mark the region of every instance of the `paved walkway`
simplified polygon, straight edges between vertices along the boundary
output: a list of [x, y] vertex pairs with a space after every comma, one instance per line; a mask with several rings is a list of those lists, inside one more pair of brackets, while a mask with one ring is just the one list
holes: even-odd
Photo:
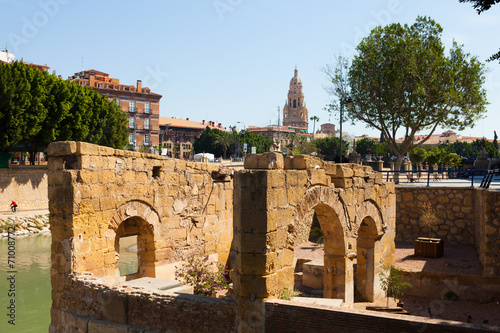
[[25, 210], [20, 210], [14, 213], [15, 212], [8, 211], [0, 212], [0, 217], [21, 216], [25, 216], [44, 215], [49, 214], [49, 210], [47, 209], [45, 210], [29, 210], [23, 211]]

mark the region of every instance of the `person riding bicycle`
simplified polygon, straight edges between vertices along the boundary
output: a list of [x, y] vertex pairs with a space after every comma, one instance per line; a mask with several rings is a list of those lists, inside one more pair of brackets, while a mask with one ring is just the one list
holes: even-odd
[[10, 205], [11, 208], [13, 212], [16, 212], [18, 206], [16, 202], [13, 200], [12, 201]]

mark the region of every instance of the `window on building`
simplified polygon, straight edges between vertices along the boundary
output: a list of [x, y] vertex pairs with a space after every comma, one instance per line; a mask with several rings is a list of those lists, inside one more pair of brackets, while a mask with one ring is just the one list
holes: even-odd
[[150, 102], [145, 102], [145, 107], [144, 112], [147, 114], [151, 113], [150, 108]]
[[131, 112], [136, 112], [135, 103], [135, 101], [130, 101], [129, 110]]
[[150, 144], [150, 135], [148, 134], [147, 133], [144, 137], [144, 145], [145, 145], [149, 146]]
[[135, 117], [130, 117], [129, 120], [129, 128], [135, 128]]
[[120, 105], [120, 100], [121, 99], [117, 98], [116, 97], [115, 102], [119, 107]]
[[81, 86], [85, 86], [85, 82], [83, 81], [80, 82]]
[[299, 97], [298, 101], [298, 105], [300, 108], [300, 104], [301, 102]]
[[115, 87], [114, 85], [115, 90], [118, 90], [119, 88], [117, 84]]
[[129, 144], [134, 145], [135, 141], [135, 133], [129, 133]]
[[294, 98], [293, 102], [293, 106], [295, 109], [296, 105], [296, 101]]
[[150, 119], [148, 118], [145, 119], [144, 128], [146, 129], [150, 129]]
[[134, 92], [134, 88], [133, 87], [129, 90], [132, 92]]
[[100, 82], [98, 85], [98, 88], [102, 88], [102, 84]]

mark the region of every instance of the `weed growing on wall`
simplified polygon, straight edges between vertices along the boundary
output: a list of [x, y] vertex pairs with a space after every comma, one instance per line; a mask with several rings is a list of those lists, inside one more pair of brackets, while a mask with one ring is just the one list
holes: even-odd
[[211, 296], [218, 290], [222, 290], [228, 288], [229, 283], [226, 277], [228, 273], [227, 267], [220, 264], [218, 265], [214, 262], [209, 260], [209, 256], [207, 255], [203, 257], [190, 257], [185, 265], [181, 267], [176, 267], [175, 275], [177, 280], [184, 282], [186, 284], [194, 287], [194, 294], [207, 296]]
[[284, 289], [279, 292], [279, 298], [285, 300], [290, 300], [294, 297], [300, 296], [301, 295], [300, 291], [295, 289], [293, 290], [288, 289]]

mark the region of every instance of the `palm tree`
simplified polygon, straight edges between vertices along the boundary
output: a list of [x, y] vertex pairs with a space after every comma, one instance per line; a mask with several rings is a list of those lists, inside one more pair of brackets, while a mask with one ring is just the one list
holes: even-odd
[[315, 122], [320, 120], [319, 117], [315, 116], [313, 116], [309, 118], [311, 119], [309, 120], [313, 121], [313, 136], [315, 132]]
[[233, 145], [234, 140], [233, 136], [229, 135], [229, 133], [222, 133], [217, 135], [214, 141], [215, 144], [221, 145], [221, 146], [223, 150], [223, 158], [226, 159], [226, 152], [228, 148], [232, 143]]

